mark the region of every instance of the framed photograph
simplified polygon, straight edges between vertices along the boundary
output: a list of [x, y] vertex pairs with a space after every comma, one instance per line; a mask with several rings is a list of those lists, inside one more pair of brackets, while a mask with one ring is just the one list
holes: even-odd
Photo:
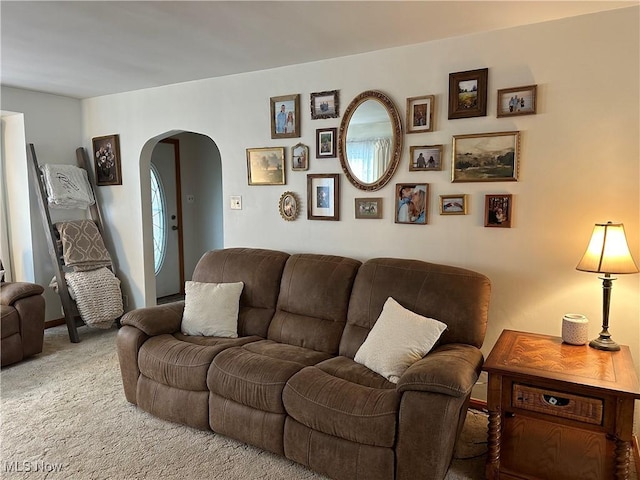
[[309, 147], [301, 143], [298, 143], [292, 147], [291, 153], [292, 157], [292, 161], [291, 166], [292, 170], [297, 171], [301, 171], [308, 170], [309, 166]]
[[537, 85], [531, 85], [529, 86], [517, 87], [498, 90], [497, 117], [503, 117], [521, 115], [527, 115], [536, 114]]
[[281, 96], [270, 98], [271, 124], [271, 139], [286, 138], [296, 138], [301, 136], [300, 123], [300, 94]]
[[312, 93], [310, 95], [311, 119], [337, 118], [339, 115], [339, 90], [334, 90], [332, 91], [328, 91]]
[[440, 215], [467, 215], [467, 194], [451, 194], [449, 195], [440, 195], [440, 205], [439, 207]]
[[453, 136], [452, 155], [452, 182], [480, 182], [503, 181], [517, 181], [519, 165], [519, 145], [520, 133], [516, 131]]
[[263, 148], [246, 148], [248, 179], [248, 185], [285, 185], [285, 147], [265, 147]]
[[316, 158], [335, 158], [337, 155], [337, 128], [316, 129]]
[[331, 220], [335, 221], [339, 220], [339, 174], [307, 174], [307, 218], [310, 220]]
[[355, 219], [382, 219], [382, 198], [378, 197], [379, 198], [355, 198]]
[[427, 224], [427, 219], [429, 191], [429, 184], [410, 184], [403, 183], [396, 184], [395, 191], [396, 208], [395, 217], [395, 223], [412, 224], [423, 225]]
[[453, 119], [486, 116], [487, 112], [487, 92], [488, 68], [454, 73], [449, 74], [449, 111], [448, 118]]
[[410, 160], [409, 171], [428, 171], [433, 170], [437, 171], [442, 170], [443, 145], [434, 145], [430, 146], [410, 146]]
[[512, 208], [512, 194], [492, 194], [485, 196], [485, 221], [484, 226], [488, 227], [511, 228]]
[[299, 203], [297, 197], [295, 193], [290, 191], [285, 191], [281, 196], [279, 202], [279, 212], [283, 219], [287, 221], [292, 221], [296, 219], [298, 215], [299, 211]]
[[92, 139], [96, 184], [97, 186], [122, 185], [121, 162], [119, 142], [119, 135], [115, 134], [101, 137], [96, 137]]
[[415, 133], [430, 132], [434, 130], [433, 122], [435, 106], [435, 95], [426, 95], [428, 96], [423, 96], [407, 98], [406, 122], [407, 128], [407, 133]]

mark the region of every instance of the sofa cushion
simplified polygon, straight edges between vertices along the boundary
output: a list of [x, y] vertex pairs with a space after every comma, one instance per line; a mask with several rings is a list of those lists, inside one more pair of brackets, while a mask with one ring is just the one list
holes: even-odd
[[395, 441], [396, 425], [400, 399], [394, 385], [365, 367], [346, 357], [336, 357], [320, 364], [302, 369], [288, 381], [283, 393], [283, 401], [287, 414], [300, 423], [314, 430], [361, 444], [384, 447], [393, 447]]
[[188, 281], [185, 284], [185, 306], [181, 326], [181, 330], [183, 334], [234, 338], [238, 337], [238, 322], [239, 300], [244, 286], [244, 282], [222, 283], [212, 283]]
[[286, 344], [279, 344], [272, 341], [267, 340], [248, 344], [242, 347], [228, 349], [216, 356], [212, 363], [207, 376], [207, 387], [214, 393], [222, 397], [259, 410], [275, 413], [285, 413], [282, 401], [282, 391], [287, 381], [297, 372], [306, 366], [315, 364], [330, 358], [328, 354]]
[[278, 342], [290, 344], [325, 352], [336, 355], [345, 323], [352, 286], [361, 262], [353, 259], [339, 256], [311, 254], [297, 254], [291, 256], [286, 263], [281, 282], [276, 313], [269, 327], [268, 338]]
[[389, 297], [386, 302], [380, 315], [365, 341], [356, 353], [354, 360], [360, 363], [396, 384], [407, 368], [427, 354], [433, 347], [446, 327], [442, 322], [419, 315], [401, 306], [393, 298]]
[[198, 282], [230, 283], [243, 281], [244, 287], [240, 300], [240, 305], [238, 319], [238, 335], [243, 336], [255, 335], [266, 338], [269, 325], [275, 312], [283, 269], [290, 254], [273, 250], [245, 248], [230, 248], [206, 252], [198, 262], [193, 273], [192, 280]]
[[1, 313], [0, 336], [3, 339], [15, 334], [20, 334], [20, 318], [16, 309], [10, 306], [5, 305], [1, 305]]
[[480, 348], [483, 342], [486, 328], [491, 287], [489, 279], [484, 275], [461, 268], [408, 259], [378, 258], [366, 261], [360, 268], [355, 280], [349, 305], [348, 317], [340, 345], [339, 354], [353, 358], [378, 318], [386, 301], [390, 296], [416, 313], [428, 317], [437, 319], [447, 325], [447, 329], [441, 336], [440, 344], [463, 343]]
[[[138, 360], [140, 372], [147, 377], [165, 385], [191, 391], [207, 391], [206, 377], [213, 358], [223, 350], [249, 342], [254, 341], [260, 337], [220, 338], [210, 338], [206, 345], [198, 344], [196, 340], [192, 342], [184, 341], [171, 335], [166, 334], [153, 337], [143, 343], [139, 351]], [[203, 337], [192, 337], [198, 339]]]

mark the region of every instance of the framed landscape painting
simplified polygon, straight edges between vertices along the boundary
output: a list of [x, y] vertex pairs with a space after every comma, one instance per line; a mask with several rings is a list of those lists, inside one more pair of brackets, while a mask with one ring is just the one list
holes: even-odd
[[246, 149], [247, 160], [248, 180], [249, 185], [285, 185], [285, 147], [266, 147], [264, 148], [250, 148]]
[[486, 116], [487, 112], [487, 91], [488, 71], [487, 67], [482, 69], [453, 73], [449, 74], [449, 113], [448, 118], [453, 119]]
[[476, 182], [513, 181], [517, 180], [519, 164], [519, 139], [520, 133], [516, 131], [465, 135], [453, 136], [452, 157], [452, 182]]

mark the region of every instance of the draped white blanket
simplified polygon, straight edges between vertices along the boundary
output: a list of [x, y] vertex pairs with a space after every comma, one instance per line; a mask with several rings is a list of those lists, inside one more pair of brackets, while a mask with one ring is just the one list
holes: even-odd
[[41, 168], [43, 175], [49, 204], [54, 207], [70, 209], [85, 209], [96, 202], [85, 170], [76, 166], [70, 165], [44, 164]]

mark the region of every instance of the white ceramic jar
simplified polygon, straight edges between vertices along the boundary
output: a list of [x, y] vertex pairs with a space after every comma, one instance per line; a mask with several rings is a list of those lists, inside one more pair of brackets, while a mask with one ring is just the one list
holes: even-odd
[[574, 345], [583, 345], [587, 343], [588, 339], [588, 320], [584, 315], [569, 313], [563, 316], [562, 323], [562, 338], [564, 342]]

